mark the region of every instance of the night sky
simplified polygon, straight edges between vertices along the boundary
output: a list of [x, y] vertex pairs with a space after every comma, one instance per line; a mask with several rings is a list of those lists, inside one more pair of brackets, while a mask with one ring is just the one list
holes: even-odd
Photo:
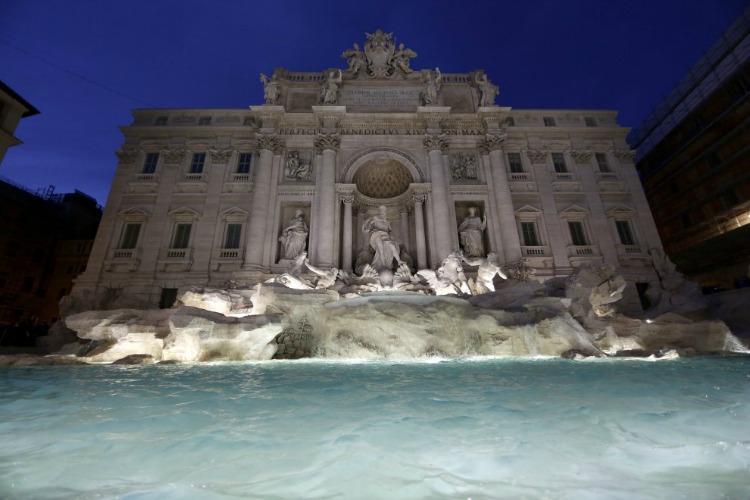
[[299, 71], [316, 71], [331, 67], [346, 67], [340, 53], [357, 41], [362, 47], [365, 33], [382, 27], [419, 54], [411, 66], [417, 69], [439, 66], [443, 72], [462, 72], [483, 68], [500, 88], [498, 104], [518, 108], [600, 108], [620, 110], [620, 124], [636, 127], [745, 8], [746, 0], [686, 1], [510, 1], [340, 2], [143, 0], [131, 1], [74, 1], [0, 0], [0, 77], [42, 112], [21, 122], [16, 133], [26, 144], [9, 149], [0, 170], [0, 175], [33, 188], [54, 184], [58, 193], [78, 188], [104, 202], [116, 164], [114, 152], [122, 142], [118, 126], [129, 124], [132, 107], [239, 108], [263, 102], [258, 74], [280, 66]]

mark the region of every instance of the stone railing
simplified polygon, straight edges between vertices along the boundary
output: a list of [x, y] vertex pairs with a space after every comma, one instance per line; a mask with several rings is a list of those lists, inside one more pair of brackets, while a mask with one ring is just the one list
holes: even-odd
[[112, 253], [112, 259], [131, 259], [135, 258], [137, 253], [136, 249], [114, 249]]
[[215, 253], [215, 257], [219, 259], [234, 260], [238, 260], [243, 258], [244, 249], [238, 248], [218, 248]]
[[571, 256], [584, 257], [593, 256], [597, 255], [596, 247], [588, 245], [584, 246], [576, 245], [572, 245], [568, 247], [569, 255]]
[[546, 246], [521, 246], [523, 255], [531, 257], [536, 257], [545, 256], [549, 255], [549, 248]]
[[520, 172], [518, 173], [509, 173], [509, 179], [512, 181], [527, 181], [531, 180], [531, 176], [530, 173], [526, 172]]
[[203, 173], [186, 173], [183, 178], [187, 181], [202, 181], [203, 179]]
[[154, 173], [137, 173], [134, 178], [138, 181], [155, 181], [156, 179], [156, 174]]
[[231, 182], [240, 183], [249, 183], [250, 181], [250, 174], [248, 173], [233, 173], [231, 177]]
[[162, 260], [190, 260], [192, 248], [167, 248], [162, 250]]

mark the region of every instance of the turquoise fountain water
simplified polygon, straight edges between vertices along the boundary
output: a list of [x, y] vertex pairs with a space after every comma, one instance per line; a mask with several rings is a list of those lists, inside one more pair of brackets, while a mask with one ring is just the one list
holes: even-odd
[[467, 360], [396, 364], [308, 361], [179, 366], [95, 366], [4, 368], [0, 372], [0, 497], [7, 498], [488, 498], [749, 498], [750, 490], [750, 358], [695, 358], [664, 361]]

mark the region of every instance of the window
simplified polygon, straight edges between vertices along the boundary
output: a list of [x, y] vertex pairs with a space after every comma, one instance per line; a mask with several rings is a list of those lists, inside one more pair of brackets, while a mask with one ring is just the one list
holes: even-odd
[[136, 248], [140, 231], [141, 225], [140, 223], [128, 223], [123, 226], [119, 246], [120, 249], [132, 249]]
[[635, 245], [635, 239], [634, 239], [630, 224], [628, 221], [622, 220], [615, 221], [616, 227], [621, 244], [626, 245]]
[[229, 249], [235, 249], [240, 248], [240, 240], [241, 236], [242, 224], [235, 223], [231, 223], [226, 225], [225, 237], [224, 242], [224, 248]]
[[166, 116], [158, 116], [155, 120], [154, 124], [157, 126], [162, 126], [167, 125], [168, 117]]
[[524, 171], [520, 153], [508, 153], [508, 160], [511, 173], [523, 173]]
[[162, 288], [160, 297], [159, 308], [163, 309], [167, 309], [173, 306], [177, 299], [178, 288]]
[[511, 127], [515, 126], [515, 121], [513, 117], [507, 117], [505, 121], [505, 125]]
[[211, 121], [211, 117], [209, 116], [202, 116], [204, 117], [199, 117], [198, 124], [199, 125], [210, 125]]
[[172, 240], [171, 248], [177, 249], [181, 249], [188, 248], [190, 239], [191, 227], [192, 225], [189, 223], [177, 223], [175, 227]]
[[524, 244], [524, 246], [540, 246], [539, 240], [536, 229], [536, 222], [521, 222], [521, 226]]
[[238, 157], [237, 169], [237, 173], [246, 174], [250, 172], [250, 169], [252, 157], [252, 153], [240, 153]]
[[568, 171], [563, 154], [561, 153], [552, 153], [552, 157], [554, 168], [556, 173], [567, 173]]
[[190, 167], [190, 173], [198, 174], [203, 172], [205, 162], [206, 154], [204, 153], [194, 153], [192, 159]]
[[552, 127], [556, 126], [556, 123], [554, 118], [552, 117], [543, 117], [544, 126], [547, 127]]
[[144, 162], [142, 170], [142, 174], [153, 174], [155, 171], [158, 163], [159, 157], [159, 153], [147, 153]]
[[583, 223], [579, 221], [569, 221], [568, 224], [570, 232], [573, 245], [578, 246], [587, 246], [588, 244], [585, 234], [584, 230]]
[[595, 158], [600, 172], [605, 173], [611, 172], [607, 159], [606, 153], [595, 153]]
[[584, 117], [585, 126], [588, 127], [596, 127], [597, 125], [595, 118], [591, 117]]

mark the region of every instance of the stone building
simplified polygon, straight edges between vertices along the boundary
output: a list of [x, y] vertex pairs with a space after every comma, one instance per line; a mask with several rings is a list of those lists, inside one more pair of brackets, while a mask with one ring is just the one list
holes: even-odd
[[49, 325], [59, 318], [58, 301], [69, 293], [75, 276], [84, 271], [101, 215], [101, 209], [93, 198], [80, 192], [55, 194], [50, 189], [42, 193], [32, 192], [9, 181], [0, 181], [0, 287], [0, 331], [5, 332], [3, 344], [13, 343], [8, 327], [23, 325]]
[[[414, 269], [436, 268], [449, 253], [459, 249], [473, 257], [494, 253], [502, 266], [525, 264], [535, 269], [537, 280], [566, 275], [585, 263], [606, 263], [618, 268], [631, 283], [650, 283], [656, 279], [648, 250], [662, 247], [625, 138], [628, 130], [618, 125], [615, 111], [515, 109], [494, 105], [498, 89], [482, 71], [460, 74], [410, 68], [416, 54], [380, 29], [343, 54], [349, 68], [307, 73], [277, 69], [270, 78], [262, 75], [265, 103], [244, 109], [137, 109], [132, 123], [122, 128], [125, 137], [112, 187], [86, 272], [76, 280], [76, 293], [98, 294], [114, 290], [129, 304], [170, 305], [178, 287], [190, 285], [225, 286], [228, 282], [250, 284], [286, 270], [302, 248], [313, 266], [358, 272], [378, 258], [376, 244], [391, 248]], [[639, 303], [632, 285], [629, 289], [631, 305]], [[377, 222], [381, 212], [388, 223]]]
[[638, 150], [637, 165], [667, 253], [682, 272], [707, 287], [731, 288], [739, 284], [747, 285], [750, 262], [750, 176], [748, 172], [750, 155], [750, 7], [703, 56], [670, 94], [629, 137], [631, 144]]
[[8, 148], [23, 143], [14, 134], [19, 122], [23, 118], [29, 117], [38, 114], [39, 111], [7, 85], [0, 80], [0, 162], [1, 164]]

